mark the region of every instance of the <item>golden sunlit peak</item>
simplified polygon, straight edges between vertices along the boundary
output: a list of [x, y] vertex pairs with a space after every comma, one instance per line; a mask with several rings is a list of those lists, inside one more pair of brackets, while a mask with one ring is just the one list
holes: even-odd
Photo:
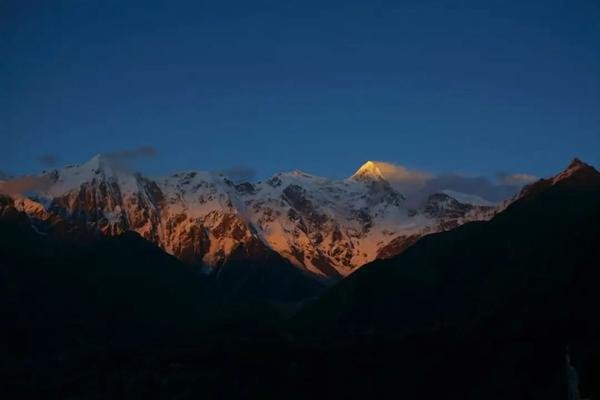
[[351, 178], [383, 178], [383, 174], [380, 168], [379, 163], [369, 160], [362, 165], [356, 172]]

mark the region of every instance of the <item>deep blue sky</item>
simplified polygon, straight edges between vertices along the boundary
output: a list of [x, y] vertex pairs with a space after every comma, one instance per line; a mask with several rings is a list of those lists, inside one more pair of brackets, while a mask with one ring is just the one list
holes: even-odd
[[141, 169], [153, 175], [184, 169], [224, 169], [239, 165], [254, 167], [262, 177], [283, 170], [300, 169], [325, 176], [340, 177], [348, 175], [366, 159], [390, 161], [431, 171], [454, 171], [476, 175], [505, 171], [547, 175], [563, 167], [574, 155], [600, 166], [600, 3], [596, 1], [359, 1], [222, 1], [208, 2], [146, 1], [39, 1], [3, 0], [0, 9], [0, 169], [14, 174], [41, 170], [40, 156], [53, 155], [62, 163], [81, 162], [97, 153], [147, 146], [158, 148], [159, 157], [139, 162]]

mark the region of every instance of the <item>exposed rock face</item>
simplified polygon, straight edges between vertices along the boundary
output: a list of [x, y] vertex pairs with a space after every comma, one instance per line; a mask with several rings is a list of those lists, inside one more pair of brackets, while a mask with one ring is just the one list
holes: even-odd
[[11, 201], [11, 207], [26, 212], [34, 223], [41, 227], [59, 227], [64, 220], [81, 229], [112, 236], [132, 230], [187, 263], [217, 267], [231, 260], [247, 260], [258, 259], [274, 251], [286, 258], [299, 268], [321, 277], [342, 277], [375, 258], [390, 257], [404, 250], [425, 234], [450, 229], [469, 221], [492, 218], [495, 207], [466, 204], [442, 193], [432, 195], [419, 207], [407, 207], [404, 195], [395, 190], [383, 177], [374, 163], [367, 163], [351, 178], [344, 180], [331, 180], [306, 174], [298, 171], [278, 174], [264, 182], [235, 184], [220, 173], [187, 172], [153, 180], [138, 174], [116, 168], [103, 156], [97, 156], [84, 164], [46, 173], [42, 178], [51, 183], [34, 197], [20, 197]]
[[412, 234], [414, 235], [400, 236], [396, 237], [386, 245], [379, 249], [376, 258], [383, 259], [392, 257], [401, 253], [409, 247], [413, 245], [422, 235], [416, 234]]
[[497, 207], [487, 206], [481, 206], [462, 203], [448, 195], [443, 193], [437, 193], [429, 196], [423, 210], [424, 214], [430, 218], [438, 221], [437, 231], [443, 231], [453, 229], [467, 222], [475, 220], [483, 220], [491, 218], [497, 211]]

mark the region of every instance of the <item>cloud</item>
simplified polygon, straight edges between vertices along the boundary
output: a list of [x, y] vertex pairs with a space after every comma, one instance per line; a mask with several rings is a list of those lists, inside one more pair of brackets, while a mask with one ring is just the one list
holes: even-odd
[[236, 182], [244, 182], [253, 181], [257, 175], [257, 171], [254, 168], [246, 166], [235, 166], [220, 172], [225, 175], [233, 181]]
[[427, 172], [416, 170], [411, 170], [406, 167], [388, 162], [376, 161], [373, 162], [387, 181], [393, 184], [397, 184], [421, 186], [433, 177], [431, 174]]
[[423, 190], [427, 194], [439, 192], [446, 190], [472, 195], [475, 195], [492, 202], [500, 202], [513, 195], [518, 189], [518, 185], [508, 185], [501, 183], [499, 184], [486, 177], [479, 176], [475, 177], [470, 177], [452, 173], [437, 176], [427, 183]]
[[0, 194], [2, 194], [17, 197], [25, 196], [27, 193], [46, 189], [51, 185], [50, 179], [46, 176], [25, 176], [0, 182]]
[[423, 171], [410, 169], [404, 166], [384, 161], [368, 161], [360, 167], [354, 176], [377, 176], [383, 178], [397, 190], [407, 197], [414, 197], [415, 193], [419, 192], [433, 177], [430, 173]]
[[415, 206], [426, 199], [431, 194], [445, 191], [454, 192], [475, 196], [491, 202], [500, 202], [515, 194], [522, 186], [537, 180], [535, 176], [523, 173], [507, 173], [497, 174], [495, 179], [482, 176], [466, 176], [455, 173], [449, 173], [435, 174], [425, 171], [410, 169], [404, 166], [388, 162], [377, 161], [372, 164], [377, 167], [382, 176], [397, 190], [406, 196], [411, 206]]
[[498, 178], [502, 184], [509, 186], [521, 186], [537, 181], [539, 178], [535, 176], [523, 173], [516, 173], [512, 174], [502, 173], [497, 174]]
[[38, 161], [44, 165], [44, 166], [51, 167], [55, 167], [57, 164], [59, 159], [57, 156], [50, 154], [45, 154], [38, 157]]

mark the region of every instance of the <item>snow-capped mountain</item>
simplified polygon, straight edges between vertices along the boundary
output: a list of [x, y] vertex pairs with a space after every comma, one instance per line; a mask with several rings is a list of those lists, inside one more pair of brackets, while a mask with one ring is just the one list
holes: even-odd
[[346, 180], [334, 180], [311, 175], [298, 171], [277, 174], [266, 181], [235, 183], [222, 173], [189, 171], [155, 179], [150, 179], [116, 164], [110, 158], [98, 155], [84, 164], [47, 172], [35, 178], [44, 183], [37, 187], [35, 196], [14, 198], [15, 207], [25, 212], [40, 229], [59, 221], [68, 221], [76, 227], [112, 236], [127, 231], [134, 231], [185, 262], [211, 268], [226, 264], [228, 260], [260, 257], [264, 252], [275, 251], [302, 270], [321, 277], [343, 277], [369, 261], [396, 255], [425, 234], [451, 229], [468, 221], [490, 219], [496, 211], [495, 207], [459, 193], [432, 193], [416, 207], [408, 205], [407, 198], [389, 183], [377, 162], [367, 162]]

